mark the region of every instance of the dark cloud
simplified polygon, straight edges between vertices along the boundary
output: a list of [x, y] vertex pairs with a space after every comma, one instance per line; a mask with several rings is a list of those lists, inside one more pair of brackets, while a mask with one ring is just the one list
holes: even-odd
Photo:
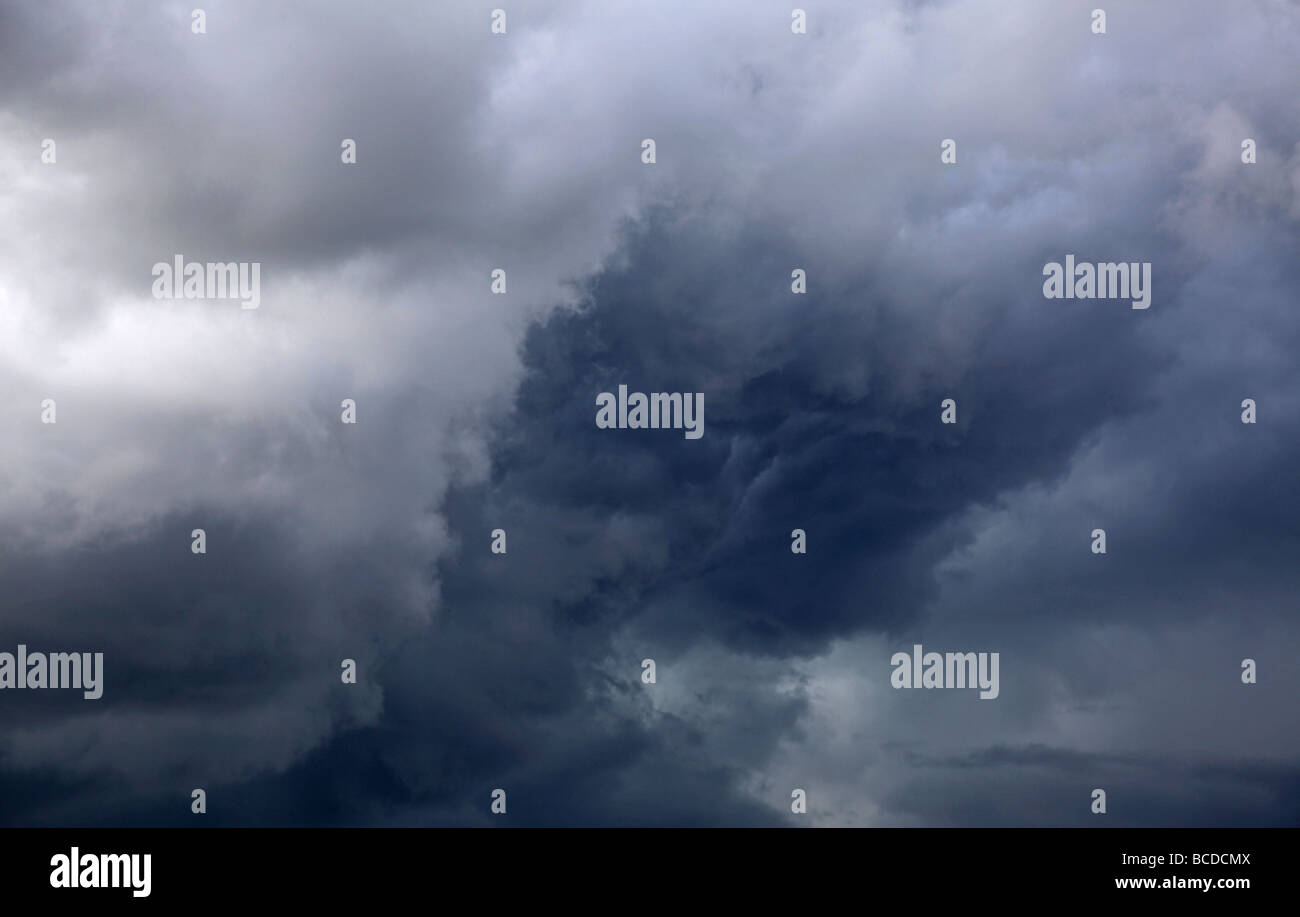
[[[5, 691], [0, 785], [9, 824], [190, 824], [190, 789], [209, 790], [208, 824], [703, 825], [854, 824], [1090, 824], [1088, 792], [1108, 788], [1111, 824], [1295, 824], [1297, 764], [1294, 461], [1300, 447], [1293, 292], [1300, 280], [1300, 112], [1291, 99], [1296, 12], [1280, 7], [1115, 7], [1106, 37], [1089, 33], [1090, 3], [830, 3], [812, 11], [808, 36], [790, 34], [787, 9], [736, 1], [698, 9], [673, 4], [616, 11], [578, 2], [511, 12], [509, 37], [491, 35], [485, 10], [396, 2], [378, 7], [211, 5], [206, 36], [192, 36], [181, 7], [0, 6], [0, 268], [0, 405], [8, 435], [0, 452], [0, 645], [106, 653], [103, 700]], [[153, 301], [148, 268], [173, 255], [263, 263], [263, 308]], [[1001, 653], [1001, 695], [890, 690], [890, 655], [913, 644]], [[1065, 256], [1153, 263], [1153, 305], [1043, 299], [1041, 268]], [[596, 428], [594, 397], [623, 383], [633, 390], [704, 393], [704, 434]], [[937, 162], [943, 137], [959, 139], [959, 165]], [[508, 268], [509, 295], [489, 293], [488, 271]], [[493, 788], [508, 789], [509, 817], [488, 814]], [[58, 399], [58, 425], [37, 424], [41, 399]], [[793, 787], [809, 790], [808, 817], [789, 814]], [[357, 425], [337, 422], [341, 398], [357, 399]], [[58, 165], [38, 162], [43, 137], [58, 139]], [[338, 162], [343, 137], [358, 139], [357, 166]], [[342, 658], [358, 660], [359, 684], [339, 683]], [[1260, 684], [1241, 685], [1239, 663], [1257, 659]], [[1257, 400], [1259, 424], [1239, 423], [1241, 399]], [[1242, 138], [1259, 141], [1259, 163], [1240, 163]], [[194, 527], [207, 529], [209, 554], [189, 553]], [[809, 554], [789, 552], [791, 529], [807, 530]], [[1108, 530], [1108, 554], [1088, 550], [1093, 527]], [[638, 161], [643, 137], [659, 143], [653, 168]], [[959, 423], [939, 424], [940, 400], [952, 397]], [[808, 271], [808, 294], [789, 292], [794, 267]], [[494, 528], [507, 530], [508, 554], [488, 551]], [[658, 683], [641, 684], [642, 659], [656, 659]]]
[[908, 759], [913, 775], [887, 802], [899, 812], [918, 813], [930, 824], [999, 827], [1091, 827], [1099, 821], [1091, 809], [1093, 788], [1106, 790], [1106, 825], [1113, 827], [1177, 826], [1194, 827], [1279, 827], [1295, 825], [1300, 776], [1294, 767], [1244, 759], [1229, 766], [1194, 764], [1179, 759], [1128, 755], [1092, 755], [1041, 747], [1012, 748], [996, 746], [953, 760]]

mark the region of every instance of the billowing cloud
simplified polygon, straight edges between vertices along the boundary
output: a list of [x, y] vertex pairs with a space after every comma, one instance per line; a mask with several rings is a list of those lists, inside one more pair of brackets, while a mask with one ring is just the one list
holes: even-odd
[[[507, 787], [513, 824], [1086, 824], [1090, 789], [1108, 785], [1117, 824], [1291, 824], [1296, 785], [1294, 517], [1300, 416], [1295, 370], [1300, 114], [1292, 98], [1296, 10], [1283, 4], [1116, 5], [1096, 36], [1085, 3], [826, 3], [810, 9], [808, 35], [791, 34], [789, 9], [765, 2], [636, 7], [577, 1], [510, 11], [506, 35], [491, 34], [487, 9], [405, 3], [304, 9], [211, 3], [205, 35], [190, 33], [187, 10], [164, 4], [5, 6], [0, 16], [0, 416], [10, 434], [0, 446], [0, 645], [105, 652], [104, 699], [6, 693], [0, 784], [25, 800], [5, 816], [17, 824], [183, 822], [190, 787], [212, 789], [211, 821], [224, 824], [488, 824], [488, 792]], [[958, 691], [892, 691], [889, 658], [912, 647], [1000, 652], [1003, 684], [996, 702]], [[260, 262], [262, 305], [152, 298], [150, 267], [179, 253], [192, 260]], [[1065, 257], [1153, 264], [1153, 304], [1043, 298], [1042, 265]], [[595, 427], [595, 395], [618, 388], [704, 393], [704, 436]], [[791, 788], [808, 789], [808, 816], [790, 814]], [[339, 683], [342, 658], [358, 660], [359, 684]], [[1257, 659], [1260, 683], [1241, 685], [1239, 662]], [[1108, 530], [1108, 554], [1088, 550], [1092, 528]], [[208, 554], [190, 554], [191, 529], [206, 529]], [[1259, 423], [1240, 423], [1242, 398], [1258, 402]], [[943, 398], [957, 401], [958, 423], [938, 422]], [[641, 659], [657, 660], [657, 684], [641, 684]], [[808, 532], [808, 554], [790, 553], [793, 528]], [[942, 139], [957, 140], [957, 164], [939, 162]], [[357, 424], [339, 423], [342, 399], [357, 401]], [[492, 269], [507, 270], [507, 294], [489, 291]], [[343, 138], [357, 140], [357, 164], [339, 161]], [[507, 554], [488, 551], [496, 527], [508, 531]], [[42, 139], [57, 141], [57, 164], [40, 162]], [[40, 423], [42, 399], [57, 402], [57, 424]], [[808, 293], [791, 293], [793, 269], [807, 271]], [[1258, 143], [1258, 163], [1240, 161], [1245, 137]]]

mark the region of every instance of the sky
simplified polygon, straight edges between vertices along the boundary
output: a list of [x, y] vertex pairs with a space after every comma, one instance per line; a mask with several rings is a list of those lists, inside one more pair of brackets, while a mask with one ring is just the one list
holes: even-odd
[[[0, 824], [28, 826], [1294, 826], [1300, 823], [1300, 479], [1300, 309], [1300, 106], [1294, 89], [1300, 7], [1285, 1], [820, 0], [805, 3], [806, 34], [792, 31], [792, 5], [759, 0], [630, 4], [575, 0], [505, 5], [505, 33], [492, 31], [494, 2], [206, 2], [205, 32], [193, 32], [192, 3], [0, 1], [0, 459], [0, 650], [103, 652], [103, 693], [0, 690]], [[999, 653], [1000, 694], [893, 688], [891, 657], [925, 650]], [[1044, 297], [1043, 266], [1075, 259], [1151, 263], [1152, 303]], [[151, 268], [180, 254], [188, 261], [259, 263], [262, 301], [155, 298]], [[705, 434], [598, 427], [596, 395], [629, 391], [703, 393]]]

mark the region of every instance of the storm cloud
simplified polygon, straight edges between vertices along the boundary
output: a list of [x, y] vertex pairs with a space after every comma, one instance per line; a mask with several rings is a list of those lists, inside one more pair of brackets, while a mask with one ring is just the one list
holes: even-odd
[[[206, 824], [689, 825], [1086, 825], [1092, 788], [1108, 789], [1110, 825], [1294, 825], [1300, 817], [1297, 526], [1300, 132], [1293, 63], [1300, 13], [1286, 2], [1109, 3], [1107, 34], [1091, 32], [1091, 2], [830, 2], [808, 7], [808, 34], [792, 34], [789, 5], [737, 1], [640, 7], [573, 1], [508, 10], [507, 34], [490, 32], [491, 5], [209, 3], [205, 35], [175, 3], [0, 5], [0, 387], [0, 646], [105, 653], [105, 697], [94, 702], [42, 691], [1, 693], [0, 783], [6, 824], [192, 824], [190, 789], [208, 789]], [[913, 646], [1001, 653], [1001, 695], [891, 689], [889, 657]], [[262, 306], [152, 298], [150, 267], [179, 253], [192, 260], [260, 262]], [[1044, 299], [1042, 267], [1065, 258], [1152, 263], [1151, 309], [1121, 301]], [[595, 396], [623, 384], [633, 391], [703, 392], [706, 434], [597, 428]], [[358, 684], [340, 683], [341, 659], [358, 661]], [[509, 791], [508, 815], [488, 810], [496, 787]], [[1242, 659], [1257, 660], [1259, 684], [1241, 684]], [[790, 812], [793, 788], [808, 791], [807, 815]], [[57, 401], [57, 424], [40, 423], [42, 399]], [[207, 554], [190, 553], [192, 529], [206, 530]], [[944, 138], [957, 140], [957, 164], [939, 161]], [[508, 271], [506, 295], [490, 292], [493, 269]], [[344, 398], [356, 400], [357, 424], [339, 423]], [[1090, 551], [1092, 529], [1107, 530], [1107, 554]], [[791, 530], [807, 532], [808, 553], [791, 553]], [[357, 163], [339, 161], [344, 138], [357, 140]], [[1258, 424], [1240, 422], [1244, 398], [1257, 402]], [[42, 139], [57, 141], [57, 163], [41, 162]], [[807, 293], [791, 292], [792, 270], [807, 271]]]

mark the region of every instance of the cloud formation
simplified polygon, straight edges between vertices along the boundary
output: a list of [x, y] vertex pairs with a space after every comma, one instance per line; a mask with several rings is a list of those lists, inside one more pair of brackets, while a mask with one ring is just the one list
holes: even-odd
[[[1091, 34], [1086, 3], [821, 3], [795, 36], [785, 6], [734, 2], [628, 8], [583, 1], [510, 11], [507, 35], [490, 34], [487, 8], [208, 5], [208, 34], [191, 34], [186, 10], [167, 5], [0, 7], [0, 418], [0, 575], [3, 643], [106, 653], [104, 700], [6, 694], [0, 770], [12, 824], [188, 824], [188, 790], [207, 786], [215, 824], [490, 824], [488, 792], [506, 786], [511, 824], [1088, 824], [1091, 787], [1111, 786], [1113, 824], [1292, 824], [1296, 821], [1295, 512], [1300, 413], [1295, 371], [1300, 114], [1292, 98], [1297, 11], [1285, 3], [1112, 5], [1106, 36]], [[1000, 699], [889, 689], [889, 655], [912, 645], [1002, 653]], [[262, 306], [152, 299], [150, 266], [173, 256], [262, 263]], [[704, 438], [595, 428], [595, 395], [623, 383], [635, 390], [704, 392]], [[1065, 256], [1153, 263], [1153, 305], [1043, 299], [1041, 267]], [[791, 788], [809, 790], [808, 816], [790, 814]], [[339, 684], [341, 658], [358, 660], [359, 684]], [[1259, 661], [1260, 684], [1239, 683], [1243, 657]], [[958, 164], [939, 163], [941, 139], [957, 139]], [[356, 399], [358, 424], [339, 424], [341, 399]], [[808, 531], [809, 554], [790, 553], [791, 529]], [[1089, 552], [1092, 528], [1108, 530], [1107, 555]], [[58, 424], [38, 423], [43, 398], [57, 400]], [[939, 424], [939, 401], [952, 397], [959, 423]], [[1245, 397], [1259, 403], [1257, 426], [1238, 420]], [[792, 269], [808, 271], [808, 294], [790, 293]], [[342, 139], [357, 139], [357, 164], [339, 162]], [[508, 531], [508, 554], [487, 550], [496, 527]], [[1258, 141], [1258, 163], [1241, 164], [1242, 138]], [[509, 274], [506, 296], [488, 290], [495, 267]], [[207, 555], [188, 551], [196, 527], [208, 531]], [[658, 661], [657, 684], [639, 682], [645, 657]], [[45, 137], [57, 140], [57, 164], [39, 158]]]

